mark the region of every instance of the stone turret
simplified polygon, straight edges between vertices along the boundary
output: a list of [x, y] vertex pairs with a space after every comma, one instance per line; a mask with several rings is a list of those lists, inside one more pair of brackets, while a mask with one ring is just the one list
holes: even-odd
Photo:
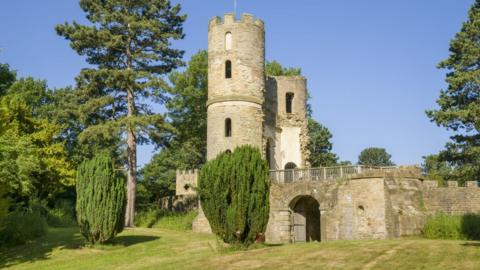
[[234, 14], [226, 14], [223, 19], [215, 16], [209, 23], [208, 40], [208, 91], [207, 114], [207, 159], [213, 159], [220, 153], [228, 150], [233, 151], [235, 147], [242, 145], [249, 144], [262, 149], [263, 139], [263, 128], [264, 114], [263, 110], [265, 86], [265, 35], [263, 22], [248, 14], [243, 14], [240, 20], [236, 20]]

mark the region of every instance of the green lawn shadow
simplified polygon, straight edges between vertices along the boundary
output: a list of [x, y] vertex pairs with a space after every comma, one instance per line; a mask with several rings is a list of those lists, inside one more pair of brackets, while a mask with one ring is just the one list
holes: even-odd
[[0, 268], [11, 266], [22, 263], [48, 259], [50, 253], [56, 248], [65, 249], [76, 249], [82, 247], [84, 243], [83, 237], [78, 233], [78, 228], [73, 227], [71, 228], [61, 228], [49, 229], [47, 235], [26, 243], [26, 244], [10, 247], [4, 247], [0, 248]]
[[[79, 249], [88, 246], [85, 240], [76, 227], [70, 228], [49, 228], [47, 235], [29, 242], [25, 244], [6, 248], [6, 247], [0, 248], [0, 269], [6, 267], [12, 266], [23, 263], [49, 259], [50, 255], [54, 249]], [[106, 249], [113, 249], [126, 247], [159, 239], [160, 237], [156, 236], [142, 235], [121, 235], [104, 244], [92, 246], [91, 248]]]
[[124, 235], [126, 236], [121, 235], [123, 236], [118, 236], [114, 238], [110, 241], [104, 244], [105, 245], [120, 245], [126, 247], [142, 243], [156, 240], [160, 238], [161, 237], [156, 236], [142, 235]]

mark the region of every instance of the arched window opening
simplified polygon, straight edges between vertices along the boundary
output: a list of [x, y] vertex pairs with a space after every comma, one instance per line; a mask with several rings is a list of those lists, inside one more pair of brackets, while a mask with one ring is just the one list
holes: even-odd
[[285, 169], [284, 174], [284, 183], [290, 183], [295, 181], [297, 177], [296, 172], [293, 170], [297, 168], [296, 164], [292, 162], [290, 162], [286, 164], [284, 168]]
[[270, 139], [267, 140], [266, 149], [266, 159], [268, 164], [270, 168], [272, 167], [271, 164], [271, 148]]
[[228, 50], [226, 51], [231, 50], [232, 46], [232, 36], [231, 32], [227, 32], [225, 36], [225, 49]]
[[292, 170], [297, 168], [296, 164], [292, 162], [290, 162], [286, 164], [284, 168], [286, 169], [284, 170]]
[[225, 64], [225, 78], [232, 78], [232, 65], [230, 60], [227, 60]]
[[231, 120], [232, 119], [229, 118], [225, 119], [225, 137], [231, 137], [232, 135], [232, 125]]
[[231, 150], [229, 149], [228, 149], [224, 152], [227, 154], [231, 154]]
[[286, 93], [286, 113], [292, 113], [292, 107], [293, 103], [294, 93], [290, 92]]

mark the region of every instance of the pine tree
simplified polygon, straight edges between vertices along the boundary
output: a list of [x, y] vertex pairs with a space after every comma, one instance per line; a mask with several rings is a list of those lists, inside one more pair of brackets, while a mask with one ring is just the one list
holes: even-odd
[[223, 153], [213, 160], [207, 162], [200, 172], [199, 185], [199, 194], [204, 212], [211, 225], [212, 231], [228, 243], [250, 244], [255, 241], [257, 236], [264, 233], [267, 225], [269, 214], [269, 197], [268, 164], [262, 157], [258, 149], [248, 145], [239, 147], [231, 153]]
[[468, 19], [450, 43], [450, 56], [439, 64], [439, 68], [449, 70], [445, 78], [449, 88], [441, 91], [438, 101], [439, 109], [426, 112], [429, 118], [438, 125], [455, 132], [451, 142], [447, 143], [446, 149], [439, 154], [439, 161], [447, 161], [454, 169], [448, 178], [457, 180], [461, 182], [472, 180], [480, 180], [480, 0], [476, 0], [468, 14]]
[[77, 200], [76, 205], [77, 219], [82, 235], [92, 244], [97, 242], [104, 243], [122, 231], [124, 226], [125, 202], [125, 197], [126, 193], [124, 180], [116, 174], [114, 166], [111, 158], [105, 155], [99, 155], [92, 159], [84, 162], [79, 166], [77, 173], [76, 186]]
[[128, 170], [127, 179], [127, 208], [125, 218], [125, 226], [134, 226], [134, 215], [137, 169], [137, 143], [158, 142], [166, 131], [172, 129], [165, 123], [163, 115], [153, 113], [148, 105], [149, 101], [162, 102], [166, 99], [163, 89], [167, 86], [162, 76], [184, 63], [180, 60], [184, 52], [171, 48], [171, 40], [183, 39], [182, 25], [186, 17], [180, 14], [180, 5], [172, 6], [169, 0], [111, 0], [107, 1], [91, 0], [80, 0], [80, 6], [86, 13], [91, 24], [85, 25], [65, 23], [56, 27], [57, 33], [70, 41], [71, 47], [81, 55], [85, 55], [88, 63], [97, 68], [85, 68], [77, 78], [77, 86], [82, 93], [90, 93], [92, 98], [80, 107], [86, 117], [106, 112], [112, 116], [110, 119], [91, 125], [84, 130], [80, 139], [96, 138], [109, 140], [113, 136], [119, 138], [126, 137], [127, 163]]

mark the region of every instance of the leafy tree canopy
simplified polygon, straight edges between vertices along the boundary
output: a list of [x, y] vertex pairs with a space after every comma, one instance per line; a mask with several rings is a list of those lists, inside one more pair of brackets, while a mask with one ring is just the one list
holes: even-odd
[[67, 157], [63, 142], [59, 138], [61, 127], [55, 123], [51, 122], [46, 114], [51, 98], [51, 92], [47, 90], [45, 82], [28, 78], [17, 81], [11, 85], [4, 96], [0, 98], [0, 183], [6, 184], [14, 197], [35, 195], [43, 199], [51, 199], [58, 193], [63, 191], [64, 187], [73, 185], [74, 170]]
[[391, 166], [395, 165], [391, 160], [391, 155], [387, 153], [385, 149], [383, 148], [371, 147], [363, 150], [360, 154], [358, 158], [358, 164], [368, 166]]
[[328, 129], [321, 124], [317, 122], [310, 117], [308, 120], [308, 127], [310, 140], [309, 143], [310, 157], [309, 162], [312, 167], [331, 166], [337, 164], [338, 159], [337, 155], [331, 152], [332, 148], [332, 143], [330, 142], [332, 135]]
[[290, 67], [288, 68], [284, 67], [278, 62], [274, 60], [272, 61], [267, 61], [266, 64], [265, 68], [265, 72], [267, 76], [297, 76], [301, 75], [301, 69], [299, 68], [294, 68]]
[[167, 138], [164, 143], [165, 147], [157, 154], [152, 159], [141, 171], [142, 179], [142, 183], [149, 192], [150, 202], [157, 201], [162, 197], [173, 195], [175, 190], [175, 185], [176, 169], [185, 169], [198, 168], [205, 162], [206, 154], [206, 122], [207, 118], [206, 114], [208, 65], [207, 51], [200, 51], [192, 56], [185, 71], [181, 72], [172, 72], [169, 77], [172, 86], [167, 88], [170, 96], [166, 103], [167, 113], [169, 121], [175, 130], [171, 137]]

